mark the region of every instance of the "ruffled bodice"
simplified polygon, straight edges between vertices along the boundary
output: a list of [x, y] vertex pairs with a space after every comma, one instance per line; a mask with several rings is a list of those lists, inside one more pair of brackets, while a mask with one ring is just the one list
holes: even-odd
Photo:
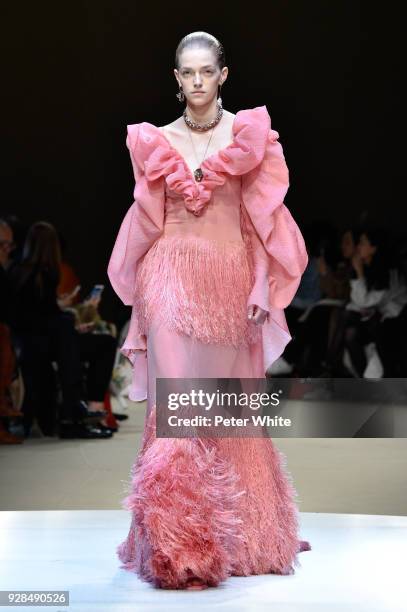
[[232, 129], [233, 139], [231, 144], [206, 158], [201, 165], [204, 177], [201, 182], [197, 182], [181, 154], [169, 142], [162, 132], [155, 126], [147, 122], [128, 126], [129, 139], [137, 162], [143, 167], [146, 178], [151, 182], [164, 177], [168, 189], [182, 197], [187, 209], [195, 215], [200, 215], [210, 200], [214, 189], [224, 185], [229, 176], [241, 176], [256, 167], [263, 159], [268, 138], [278, 139], [278, 133], [270, 129], [270, 119], [266, 107], [262, 106], [253, 109], [241, 110], [235, 116]]
[[194, 237], [203, 239], [216, 240], [221, 243], [227, 241], [236, 241], [243, 242], [241, 227], [241, 176], [229, 176], [225, 183], [219, 186], [211, 192], [210, 198], [205, 205], [201, 208], [199, 213], [192, 213], [182, 195], [170, 189], [166, 183], [165, 188], [165, 210], [163, 232], [163, 236], [172, 237], [177, 236], [183, 239]]

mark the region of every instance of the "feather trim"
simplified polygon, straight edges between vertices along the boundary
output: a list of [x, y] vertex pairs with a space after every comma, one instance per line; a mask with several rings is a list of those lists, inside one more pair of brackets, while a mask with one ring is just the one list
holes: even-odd
[[[118, 547], [117, 552], [124, 568], [135, 571], [143, 579], [161, 588], [185, 588], [188, 578], [192, 575], [201, 579], [211, 586], [216, 586], [230, 575], [233, 560], [239, 551], [239, 542], [242, 538], [241, 519], [239, 515], [239, 499], [246, 491], [239, 488], [239, 477], [229, 461], [219, 453], [217, 441], [209, 439], [178, 439], [156, 438], [140, 455], [133, 469], [129, 495], [123, 501], [123, 507], [133, 512], [132, 528], [126, 541]], [[155, 418], [155, 407], [151, 412], [149, 420], [150, 425]]]
[[134, 309], [137, 314], [141, 334], [148, 334], [148, 329], [153, 317], [159, 316], [166, 326], [173, 331], [193, 337], [205, 343], [239, 346], [257, 342], [261, 336], [261, 329], [247, 320], [247, 302], [254, 280], [247, 248], [244, 241], [218, 241], [205, 239], [197, 236], [164, 236], [156, 241], [145, 256], [137, 271]]

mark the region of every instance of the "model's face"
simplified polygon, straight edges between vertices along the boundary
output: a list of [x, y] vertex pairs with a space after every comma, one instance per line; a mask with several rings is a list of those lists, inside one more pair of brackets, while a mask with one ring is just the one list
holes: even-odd
[[180, 65], [178, 70], [174, 68], [174, 73], [177, 80], [178, 84], [182, 86], [187, 102], [190, 104], [198, 106], [206, 104], [214, 99], [217, 95], [218, 89], [218, 85], [223, 83], [227, 77], [228, 70], [226, 66], [221, 71], [218, 66], [215, 55], [211, 50], [199, 47], [186, 49], [180, 54], [179, 61]]
[[341, 245], [342, 254], [345, 259], [350, 259], [353, 255], [355, 251], [355, 245], [351, 231], [347, 231], [343, 234], [342, 238]]
[[370, 260], [376, 251], [377, 247], [371, 244], [366, 234], [361, 234], [357, 247], [357, 250], [362, 260], [366, 261]]

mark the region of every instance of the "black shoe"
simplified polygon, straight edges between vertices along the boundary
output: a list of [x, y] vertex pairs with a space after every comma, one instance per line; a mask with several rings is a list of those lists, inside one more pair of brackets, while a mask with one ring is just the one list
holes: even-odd
[[94, 426], [97, 427], [99, 429], [103, 430], [101, 431], [111, 432], [112, 434], [117, 432], [118, 430], [118, 428], [109, 427], [102, 424], [103, 423], [98, 423]]
[[78, 436], [78, 438], [91, 439], [107, 439], [112, 437], [114, 433], [109, 430], [105, 431], [98, 426], [97, 427], [88, 425], [85, 425], [82, 430]]
[[55, 437], [56, 433], [55, 434], [55, 429], [51, 427], [44, 427], [40, 426], [41, 433], [46, 437]]
[[60, 424], [58, 434], [60, 439], [106, 439], [112, 437], [112, 432], [106, 432], [97, 427], [93, 427], [89, 425], [82, 424], [78, 424], [70, 423], [71, 424], [64, 423], [66, 424]]
[[125, 420], [129, 418], [128, 415], [123, 413], [119, 413], [113, 412], [113, 416], [119, 421], [121, 421]]
[[90, 411], [87, 404], [84, 400], [80, 400], [74, 407], [74, 413], [77, 419], [83, 422], [87, 423], [96, 422], [103, 418], [107, 415], [107, 411]]

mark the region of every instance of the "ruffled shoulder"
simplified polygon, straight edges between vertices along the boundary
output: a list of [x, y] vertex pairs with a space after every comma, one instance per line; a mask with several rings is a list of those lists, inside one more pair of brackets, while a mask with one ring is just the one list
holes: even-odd
[[201, 183], [196, 181], [183, 157], [169, 142], [159, 128], [147, 122], [127, 126], [128, 133], [127, 144], [134, 161], [145, 174], [147, 180], [154, 181], [163, 176], [169, 188], [182, 196], [186, 206], [194, 214], [199, 215], [210, 199], [213, 189], [225, 183], [228, 175], [242, 175], [250, 171], [260, 164], [264, 157], [268, 140], [278, 138], [278, 133], [271, 129], [271, 120], [265, 105], [256, 108], [238, 111], [233, 122], [233, 138], [231, 144], [205, 159], [201, 166], [204, 175]]

